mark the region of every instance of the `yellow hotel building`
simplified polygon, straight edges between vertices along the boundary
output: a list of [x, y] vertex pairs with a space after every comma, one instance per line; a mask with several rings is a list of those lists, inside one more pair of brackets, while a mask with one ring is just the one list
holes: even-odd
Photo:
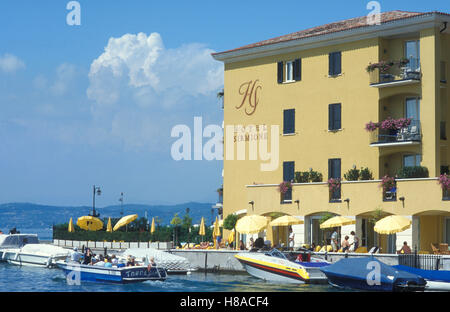
[[[399, 250], [404, 241], [417, 250], [431, 251], [431, 244], [450, 243], [450, 201], [439, 183], [440, 174], [448, 172], [450, 163], [449, 136], [448, 132], [450, 88], [448, 80], [450, 59], [450, 14], [436, 12], [420, 13], [394, 11], [381, 13], [379, 23], [374, 23], [366, 17], [355, 18], [312, 28], [223, 52], [212, 54], [215, 59], [224, 62], [224, 137], [223, 216], [233, 213], [240, 216], [256, 214], [274, 218], [281, 215], [291, 215], [304, 220], [304, 224], [292, 226], [295, 237], [295, 247], [313, 243], [317, 245], [328, 244], [330, 232], [320, 230], [319, 224], [324, 216], [339, 215], [355, 219], [357, 223], [340, 228], [341, 238], [353, 231], [360, 239], [360, 246], [380, 246], [382, 253], [391, 253]], [[274, 125], [278, 125], [279, 156], [274, 170], [261, 170], [261, 164], [268, 160], [253, 159], [248, 151], [256, 139], [266, 139], [270, 150]], [[392, 235], [380, 235], [373, 231], [374, 218], [378, 215], [402, 215], [412, 220], [412, 226], [403, 232]], [[271, 241], [275, 245], [286, 242], [286, 227], [270, 227], [257, 235]], [[350, 169], [368, 168], [374, 179], [364, 180], [349, 177]], [[236, 156], [237, 150], [226, 143], [243, 140], [247, 147], [245, 160]], [[245, 126], [256, 125], [259, 131], [266, 130], [264, 134], [240, 133], [239, 125]], [[301, 173], [311, 171], [322, 174], [322, 179], [301, 180]], [[396, 177], [394, 186], [383, 190], [381, 183], [383, 176]], [[279, 190], [279, 184], [284, 181], [293, 181], [292, 188], [283, 194]], [[327, 181], [331, 178], [340, 179], [340, 184], [331, 192]], [[250, 235], [241, 237], [248, 242]]]

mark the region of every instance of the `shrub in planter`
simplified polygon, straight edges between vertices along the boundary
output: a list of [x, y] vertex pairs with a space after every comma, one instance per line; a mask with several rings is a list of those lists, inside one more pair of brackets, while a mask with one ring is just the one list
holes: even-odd
[[357, 181], [360, 177], [360, 170], [355, 168], [348, 170], [347, 173], [344, 174], [344, 178], [348, 181]]
[[316, 171], [310, 170], [309, 172], [309, 176], [310, 182], [322, 182], [323, 180], [323, 175], [320, 173]]
[[412, 166], [410, 167], [404, 167], [398, 170], [397, 173], [397, 177], [400, 178], [425, 178], [429, 177], [429, 173], [427, 168], [422, 166]]
[[361, 168], [360, 173], [360, 180], [372, 180], [374, 179], [372, 173], [369, 169], [369, 168], [365, 167], [367, 168]]
[[309, 172], [305, 171], [306, 172], [295, 172], [294, 182], [297, 183], [308, 183], [310, 180], [310, 176]]

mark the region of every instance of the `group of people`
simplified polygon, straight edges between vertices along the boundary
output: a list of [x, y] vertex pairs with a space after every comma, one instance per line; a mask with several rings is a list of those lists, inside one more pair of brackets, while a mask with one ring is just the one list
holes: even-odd
[[[356, 235], [354, 231], [351, 231], [350, 235], [352, 236], [352, 239], [350, 243], [350, 237], [347, 235], [345, 236], [340, 245], [342, 249], [342, 252], [356, 251], [359, 247], [359, 239]], [[334, 252], [338, 252], [339, 250], [338, 236], [337, 229], [335, 228], [331, 236], [331, 243], [332, 249]]]
[[[128, 255], [126, 261], [124, 259], [120, 259], [113, 254], [112, 256], [107, 255], [105, 256], [101, 254], [94, 254], [90, 248], [86, 248], [84, 254], [78, 252], [78, 248], [74, 247], [70, 255], [70, 261], [73, 262], [80, 263], [84, 265], [92, 265], [106, 267], [113, 267], [113, 266], [118, 268], [127, 266], [133, 266], [140, 265], [136, 261], [134, 256]], [[154, 257], [149, 258], [149, 266], [155, 266]], [[142, 258], [142, 263], [146, 262], [146, 258]]]

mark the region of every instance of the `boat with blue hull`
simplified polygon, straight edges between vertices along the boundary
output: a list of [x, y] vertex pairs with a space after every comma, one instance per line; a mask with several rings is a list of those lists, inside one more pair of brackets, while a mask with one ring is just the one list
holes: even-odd
[[418, 275], [399, 270], [382, 262], [375, 258], [371, 257], [366, 257], [362, 258], [344, 258], [329, 266], [319, 268], [327, 277], [329, 283], [335, 287], [357, 289], [367, 291], [386, 291], [390, 292], [395, 291], [424, 291], [426, 284], [425, 279]]
[[92, 265], [85, 265], [72, 262], [58, 261], [56, 263], [58, 267], [64, 271], [68, 280], [74, 282], [78, 281], [83, 282], [121, 283], [132, 283], [148, 281], [150, 280], [155, 281], [164, 281], [167, 276], [167, 271], [163, 268], [154, 266], [150, 267], [149, 266], [107, 267]]
[[424, 278], [427, 282], [425, 290], [440, 291], [450, 291], [450, 270], [426, 270], [412, 267], [403, 265], [397, 265], [393, 268], [407, 272], [418, 275]]

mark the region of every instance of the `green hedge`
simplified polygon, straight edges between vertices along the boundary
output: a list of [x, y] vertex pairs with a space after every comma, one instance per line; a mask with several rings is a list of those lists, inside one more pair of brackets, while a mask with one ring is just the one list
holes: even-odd
[[[74, 226], [75, 231], [71, 233], [67, 231], [68, 227], [68, 223], [64, 224], [58, 224], [53, 227], [53, 239], [87, 241], [123, 241], [127, 242], [148, 241], [173, 241], [173, 237], [174, 231], [177, 231], [177, 242], [202, 242], [202, 236], [198, 235], [199, 229], [198, 227], [191, 227], [191, 232], [189, 232], [189, 228], [185, 226], [180, 226], [176, 227], [170, 226], [157, 226], [153, 235], [147, 229], [132, 227], [125, 231], [125, 227], [113, 232], [106, 232], [105, 228], [98, 231], [87, 231], [82, 229], [75, 225]], [[206, 234], [203, 238], [204, 241], [212, 241], [212, 230], [207, 226], [205, 230]]]
[[429, 177], [429, 173], [427, 168], [422, 166], [412, 166], [410, 167], [404, 167], [398, 170], [397, 173], [397, 177], [400, 178], [427, 178]]

